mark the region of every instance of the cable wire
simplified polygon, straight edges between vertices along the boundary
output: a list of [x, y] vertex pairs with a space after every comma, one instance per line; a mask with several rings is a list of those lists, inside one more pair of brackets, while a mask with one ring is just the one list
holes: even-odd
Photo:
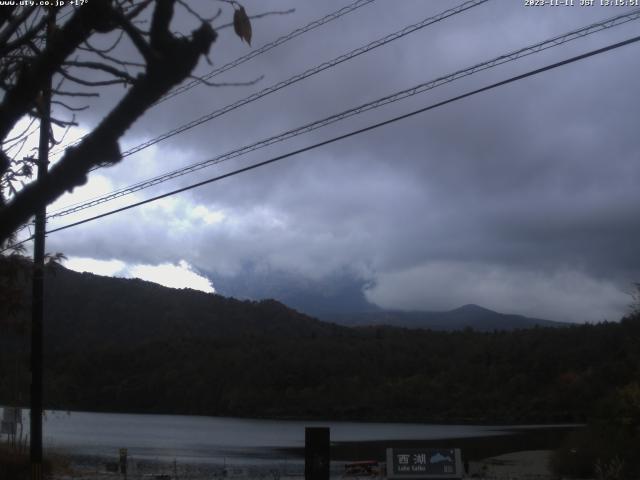
[[214, 70], [199, 79], [190, 82], [184, 85], [180, 86], [169, 92], [156, 103], [158, 104], [185, 92], [201, 84], [203, 80], [208, 80], [216, 76], [244, 63], [249, 60], [274, 48], [309, 31], [343, 16], [359, 8], [371, 3], [376, 0], [357, 0], [351, 4], [327, 15], [289, 33], [265, 45]]
[[[640, 41], [640, 36], [636, 36], [629, 39], [594, 50], [518, 75], [509, 78], [430, 105], [396, 117], [361, 128], [342, 135], [295, 150], [252, 165], [187, 186], [116, 209], [85, 219], [47, 231], [47, 234], [55, 233], [149, 203], [186, 191], [265, 166], [302, 153], [358, 135], [455, 102], [511, 83], [591, 57], [617, 49]], [[0, 251], [1, 253], [33, 239], [30, 237]]]
[[206, 115], [200, 117], [129, 149], [122, 153], [123, 158], [129, 156], [149, 147], [200, 125], [282, 89], [363, 54], [429, 26], [470, 9], [485, 3], [490, 0], [469, 0], [457, 6], [408, 26], [398, 31], [376, 40], [337, 57], [273, 85], [242, 99], [218, 109]]
[[[426, 18], [421, 21], [408, 26], [398, 31], [376, 40], [291, 77], [286, 80], [279, 82], [249, 96], [220, 108], [131, 148], [121, 154], [121, 159], [129, 156], [176, 135], [180, 134], [266, 96], [319, 73], [377, 48], [404, 37], [414, 32], [485, 3], [490, 0], [469, 0], [459, 5], [446, 10], [436, 15]], [[94, 171], [102, 167], [96, 166], [89, 170]]]
[[[167, 100], [185, 92], [203, 83], [202, 80], [208, 80], [242, 64], [259, 55], [267, 52], [278, 46], [299, 36], [354, 11], [375, 1], [376, 0], [358, 0], [321, 18], [315, 20], [302, 27], [296, 29], [257, 49], [253, 50], [247, 54], [237, 58], [213, 70], [199, 79], [194, 80], [184, 85], [179, 86], [169, 92], [153, 105], [157, 105]], [[81, 142], [87, 136], [85, 135], [80, 138], [55, 150], [52, 154], [54, 156], [62, 152], [67, 148], [75, 145]]]
[[316, 121], [222, 154], [210, 159], [181, 168], [92, 199], [65, 207], [51, 213], [48, 218], [53, 218], [65, 216], [159, 184], [167, 181], [240, 156], [265, 147], [278, 143], [379, 107], [416, 95], [481, 71], [531, 55], [585, 36], [635, 20], [640, 19], [640, 8], [626, 14], [622, 14], [569, 32], [521, 49], [496, 57], [492, 59], [395, 93]]

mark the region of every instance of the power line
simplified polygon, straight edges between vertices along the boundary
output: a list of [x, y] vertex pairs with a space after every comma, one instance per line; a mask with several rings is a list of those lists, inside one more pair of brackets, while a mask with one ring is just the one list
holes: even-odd
[[[444, 11], [434, 16], [428, 17], [417, 23], [407, 26], [400, 30], [351, 51], [287, 79], [210, 113], [136, 146], [122, 153], [122, 158], [129, 156], [162, 141], [179, 134], [245, 105], [323, 71], [369, 51], [421, 29], [489, 1], [490, 0], [469, 0], [453, 8]], [[94, 167], [89, 171], [94, 171], [102, 167]]]
[[157, 103], [163, 102], [202, 84], [202, 80], [208, 80], [249, 60], [307, 32], [371, 3], [376, 0], [357, 0], [351, 4], [327, 15], [289, 33], [265, 45], [214, 70], [197, 80], [194, 80], [184, 85], [180, 86], [169, 92], [160, 100]]
[[[347, 53], [309, 69], [286, 80], [279, 82], [249, 96], [227, 105], [142, 143], [127, 150], [121, 154], [122, 158], [129, 156], [167, 139], [191, 129], [282, 89], [363, 54], [401, 38], [421, 29], [478, 6], [490, 0], [469, 0], [459, 5], [406, 27], [400, 30], [355, 49]], [[94, 171], [102, 167], [96, 166], [89, 171]]]
[[[455, 102], [529, 77], [597, 55], [640, 41], [640, 36], [636, 36], [629, 39], [554, 63], [507, 79], [448, 99], [396, 117], [311, 145], [255, 164], [184, 187], [135, 203], [60, 227], [47, 231], [47, 234], [58, 232], [149, 203], [186, 191], [268, 165], [290, 157], [370, 131], [396, 122]], [[12, 246], [11, 248], [29, 241], [34, 237], [30, 237]], [[10, 248], [5, 248], [1, 253]]]
[[243, 155], [256, 150], [278, 143], [379, 107], [416, 95], [481, 71], [497, 66], [546, 50], [600, 31], [632, 21], [640, 18], [640, 8], [626, 14], [622, 14], [551, 38], [533, 45], [496, 57], [492, 59], [395, 93], [333, 115], [242, 147], [207, 160], [160, 175], [99, 197], [72, 205], [51, 214], [49, 218], [62, 217], [159, 184], [164, 182]]
[[[375, 1], [376, 0], [356, 0], [356, 1], [342, 8], [313, 21], [302, 27], [296, 29], [287, 34], [282, 36], [271, 42], [264, 45], [213, 70], [199, 79], [190, 82], [184, 85], [177, 87], [169, 92], [153, 105], [156, 105], [185, 92], [203, 83], [202, 80], [208, 80], [242, 64], [259, 55], [266, 53], [274, 48], [303, 34], [341, 17]], [[85, 135], [80, 138], [56, 150], [52, 155], [57, 155], [69, 147], [79, 143], [87, 136]]]
[[[408, 26], [400, 30], [337, 57], [273, 85], [251, 95], [173, 129], [127, 150], [120, 155], [124, 158], [174, 136], [184, 132], [245, 105], [319, 73], [391, 42], [397, 40], [426, 27], [485, 3], [490, 0], [469, 0], [457, 6]], [[94, 167], [92, 171], [98, 168]]]

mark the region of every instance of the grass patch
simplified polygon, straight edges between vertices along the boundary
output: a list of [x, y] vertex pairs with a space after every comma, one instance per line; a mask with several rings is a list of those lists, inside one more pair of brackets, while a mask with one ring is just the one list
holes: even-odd
[[638, 455], [640, 448], [640, 438], [634, 430], [616, 425], [592, 425], [587, 428], [571, 433], [565, 440], [562, 446], [555, 450], [551, 458], [551, 468], [558, 476], [577, 478], [598, 478], [604, 480], [621, 480], [627, 478], [637, 478], [640, 473], [640, 459]]

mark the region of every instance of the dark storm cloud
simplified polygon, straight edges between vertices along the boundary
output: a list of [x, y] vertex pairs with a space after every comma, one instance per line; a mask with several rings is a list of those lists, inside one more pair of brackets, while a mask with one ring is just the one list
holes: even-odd
[[[205, 271], [232, 273], [248, 262], [316, 278], [347, 268], [375, 284], [367, 293], [371, 300], [392, 308], [448, 308], [471, 302], [527, 314], [580, 321], [614, 318], [623, 312], [626, 297], [622, 290], [640, 277], [640, 264], [635, 247], [640, 239], [640, 201], [637, 126], [637, 46], [630, 47], [510, 85], [292, 159], [194, 191], [164, 203], [51, 237], [51, 243], [71, 255], [153, 264], [184, 259]], [[132, 157], [105, 173], [116, 187], [220, 153], [620, 12], [616, 7], [526, 9], [518, 2], [495, 1], [429, 28], [258, 101]], [[129, 145], [232, 102], [253, 92], [453, 5], [449, 2], [377, 2], [228, 73], [219, 80], [245, 80], [265, 75], [258, 87], [200, 88], [160, 105], [137, 124], [124, 142]], [[635, 23], [482, 73], [397, 104], [185, 178], [159, 191], [206, 177], [402, 113], [624, 38], [638, 28]], [[298, 8], [294, 15], [264, 18], [253, 25], [258, 45], [343, 5], [337, 2], [275, 2], [247, 2], [247, 10]], [[227, 28], [212, 53], [217, 66], [247, 51]], [[223, 215], [214, 221], [206, 213]]]

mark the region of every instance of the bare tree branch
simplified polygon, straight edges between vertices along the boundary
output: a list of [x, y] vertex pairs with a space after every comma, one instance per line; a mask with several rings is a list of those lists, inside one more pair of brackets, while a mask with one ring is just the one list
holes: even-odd
[[[28, 221], [34, 209], [49, 204], [66, 191], [70, 191], [86, 182], [88, 172], [92, 167], [117, 163], [121, 158], [118, 140], [143, 113], [172, 88], [189, 76], [196, 66], [200, 58], [207, 55], [218, 34], [205, 22], [187, 38], [176, 38], [169, 30], [176, 0], [156, 0], [151, 23], [150, 38], [148, 43], [125, 16], [113, 9], [103, 14], [110, 16], [99, 28], [112, 23], [124, 29], [139, 50], [145, 51], [146, 69], [136, 77], [126, 94], [107, 116], [77, 146], [68, 148], [43, 181], [33, 182], [25, 186], [0, 212], [0, 242], [6, 240], [19, 226]], [[66, 45], [65, 55], [57, 55], [58, 66], [62, 65], [67, 55], [85, 41], [88, 36], [86, 29], [76, 25], [77, 30], [72, 38], [73, 50]], [[3, 111], [0, 115], [0, 127], [7, 121]], [[54, 68], [46, 69], [43, 65], [42, 70], [53, 73]], [[52, 53], [48, 45], [44, 53]], [[68, 76], [63, 70], [59, 70], [60, 74]], [[89, 5], [96, 5], [101, 0], [91, 0], [97, 2]], [[34, 70], [30, 69], [29, 74], [33, 75]], [[46, 63], [41, 57], [39, 62]], [[29, 78], [33, 84], [35, 80]]]
[[[47, 22], [47, 18], [44, 15], [34, 26], [30, 27], [28, 31], [21, 36], [15, 40], [11, 42], [5, 42], [0, 39], [0, 55], [5, 55], [9, 52], [31, 42], [35, 38], [37, 34], [43, 30]], [[2, 32], [5, 33], [11, 33], [9, 32]]]
[[[56, 9], [34, 9], [27, 15], [27, 9], [0, 8], [0, 54], [0, 88], [3, 92], [0, 104], [0, 246], [13, 237], [19, 227], [27, 222], [36, 210], [49, 204], [64, 193], [84, 184], [90, 171], [96, 167], [114, 164], [122, 160], [118, 140], [142, 115], [173, 88], [190, 76], [209, 86], [247, 86], [259, 82], [263, 77], [244, 82], [214, 83], [191, 75], [201, 58], [209, 61], [208, 54], [218, 35], [210, 24], [220, 16], [220, 9], [212, 19], [202, 15], [187, 0], [91, 0], [82, 7], [72, 10], [70, 18], [58, 22], [51, 36], [45, 40], [44, 33], [47, 27], [54, 27], [47, 20], [55, 21]], [[51, 103], [62, 108], [55, 110], [64, 118], [50, 118], [52, 124], [65, 128], [62, 138], [76, 122], [73, 113], [88, 108], [69, 104], [63, 97], [97, 98], [103, 85], [127, 84], [122, 97], [99, 124], [73, 146], [66, 149], [44, 178], [19, 187], [32, 175], [33, 157], [17, 158], [28, 146], [27, 138], [35, 131], [37, 119], [45, 114], [41, 100], [44, 86], [54, 77], [55, 81]], [[176, 4], [198, 20], [201, 25], [191, 32], [171, 32]], [[120, 46], [123, 41], [134, 46], [143, 60], [120, 58]], [[33, 121], [21, 134], [4, 141], [18, 121], [31, 116]], [[244, 8], [236, 0], [216, 0], [233, 5], [235, 15]], [[98, 34], [109, 34], [106, 47], [94, 40]], [[88, 78], [83, 74], [90, 70], [109, 77]], [[50, 127], [49, 144], [59, 143]], [[290, 12], [270, 12], [252, 17], [259, 17]], [[5, 198], [4, 191], [11, 192], [9, 201]]]
[[52, 91], [55, 95], [60, 96], [87, 97], [100, 97], [99, 93], [95, 92], [72, 92], [54, 89]]
[[8, 144], [25, 136], [35, 122], [35, 119], [32, 119], [29, 123], [25, 129], [15, 136], [10, 138], [6, 139], [2, 142], [3, 148], [5, 148], [4, 145]]
[[80, 68], [86, 68], [90, 69], [103, 71], [121, 79], [125, 81], [125, 83], [132, 83], [136, 80], [126, 72], [118, 69], [110, 65], [101, 62], [83, 61], [73, 61], [65, 61], [63, 65], [68, 66]]
[[183, 0], [177, 0], [180, 5], [188, 12], [197, 19], [203, 23], [208, 23], [210, 24], [218, 18], [222, 13], [222, 9], [218, 9], [217, 13], [211, 17], [207, 18], [198, 13], [198, 12], [189, 6], [188, 3]]
[[[113, 51], [119, 45], [123, 38], [125, 33], [123, 30], [118, 35], [115, 41], [108, 47], [101, 49], [91, 44], [89, 39], [86, 39], [83, 43], [87, 45], [86, 49], [93, 52], [98, 53], [107, 54]], [[85, 48], [79, 45], [79, 49], [83, 49]]]
[[52, 100], [52, 102], [50, 103], [61, 106], [66, 109], [74, 112], [87, 110], [89, 107], [89, 105], [85, 105], [80, 107], [74, 107], [67, 104], [59, 100]]
[[29, 64], [23, 64], [17, 80], [13, 88], [7, 91], [0, 106], [0, 139], [4, 139], [16, 122], [29, 111], [30, 107], [47, 81], [60, 67], [63, 62], [92, 32], [108, 25], [108, 19], [112, 17], [112, 9], [109, 0], [93, 0], [81, 8], [77, 9], [69, 21], [54, 33], [52, 40], [43, 52]]
[[7, 26], [0, 33], [0, 49], [4, 50], [10, 38], [17, 30], [35, 10], [35, 7], [31, 6], [33, 7], [24, 8], [20, 14], [16, 16], [9, 20]]
[[[108, 54], [101, 51], [86, 47], [80, 47], [81, 50], [87, 51], [92, 53], [105, 60], [121, 66], [129, 66], [133, 67], [144, 68], [146, 64], [139, 62], [135, 62], [121, 59]], [[90, 43], [84, 42], [88, 45]]]
[[118, 15], [117, 20], [119, 25], [128, 36], [146, 62], [152, 61], [154, 54], [143, 35], [138, 28], [134, 26], [128, 18], [122, 15]]
[[107, 86], [121, 84], [125, 84], [132, 83], [127, 79], [119, 79], [101, 80], [91, 81], [82, 79], [66, 71], [62, 70], [58, 73], [64, 77], [69, 80], [75, 83], [86, 86], [91, 87]]

